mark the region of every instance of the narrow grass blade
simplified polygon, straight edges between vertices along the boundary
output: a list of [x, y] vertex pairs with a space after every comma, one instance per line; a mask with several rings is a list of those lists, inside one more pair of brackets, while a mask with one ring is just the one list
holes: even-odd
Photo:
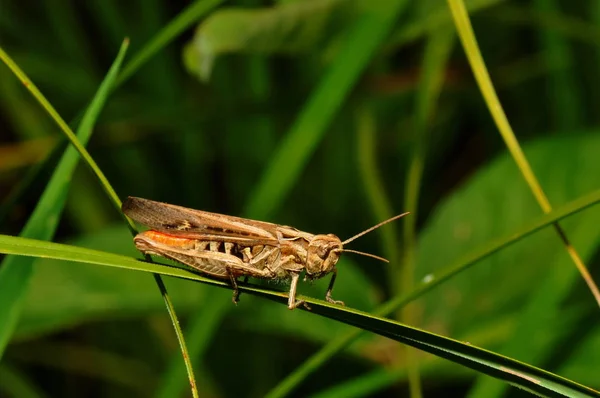
[[[21, 236], [48, 240], [54, 235], [66, 198], [70, 180], [79, 159], [77, 152], [74, 148], [69, 146], [63, 155], [33, 213], [22, 231]], [[4, 309], [0, 313], [0, 357], [3, 352], [17, 323], [25, 291], [32, 272], [32, 261], [9, 256], [5, 259], [0, 267], [0, 307]], [[91, 136], [94, 124], [105, 103], [111, 86], [114, 82], [128, 47], [128, 40], [124, 42], [115, 60], [87, 110], [78, 129], [78, 137], [85, 145]], [[6, 63], [12, 63], [0, 48], [0, 55]], [[27, 83], [26, 77], [19, 70], [21, 80]]]
[[381, 335], [463, 365], [526, 390], [543, 396], [586, 397], [600, 397], [600, 392], [543, 370], [468, 344], [420, 330], [400, 323], [359, 311], [334, 308], [324, 305], [319, 307], [313, 307], [312, 311], [319, 314]]
[[[190, 355], [194, 360], [193, 366], [197, 368], [201, 363], [205, 352], [208, 348], [222, 321], [227, 312], [227, 309], [231, 307], [231, 302], [227, 299], [214, 301], [209, 299], [205, 303], [203, 308], [199, 311], [198, 316], [194, 316], [193, 323], [186, 329], [187, 333], [187, 342]], [[183, 374], [184, 368], [179, 357], [174, 357], [161, 378], [155, 396], [161, 398], [167, 398], [181, 396], [185, 387]]]

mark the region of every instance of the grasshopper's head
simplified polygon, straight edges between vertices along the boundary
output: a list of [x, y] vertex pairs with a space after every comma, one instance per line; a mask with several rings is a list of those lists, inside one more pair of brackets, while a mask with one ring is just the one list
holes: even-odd
[[342, 241], [336, 236], [332, 234], [328, 234], [326, 235], [316, 235], [309, 243], [307, 251], [307, 256], [306, 271], [309, 278], [318, 278], [332, 271], [338, 261], [343, 249]]
[[328, 273], [332, 272], [339, 259], [342, 252], [349, 252], [377, 259], [388, 263], [389, 261], [381, 257], [362, 252], [342, 248], [347, 244], [360, 237], [390, 222], [409, 214], [410, 213], [403, 213], [382, 222], [342, 242], [338, 237], [332, 234], [322, 235], [316, 235], [310, 242], [308, 246], [307, 253], [306, 271], [308, 279], [314, 279], [319, 278]]

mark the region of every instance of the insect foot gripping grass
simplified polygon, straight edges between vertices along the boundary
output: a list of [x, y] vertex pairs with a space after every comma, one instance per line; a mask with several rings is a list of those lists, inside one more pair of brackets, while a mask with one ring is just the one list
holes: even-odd
[[288, 304], [290, 310], [302, 305], [308, 308], [303, 300], [296, 300], [296, 291], [300, 274], [305, 271], [305, 279], [314, 280], [333, 273], [325, 297], [328, 302], [343, 305], [343, 302], [332, 299], [331, 295], [336, 276], [336, 265], [342, 252], [350, 252], [363, 255], [387, 262], [387, 260], [371, 254], [345, 249], [344, 245], [383, 225], [409, 213], [403, 213], [380, 223], [342, 242], [338, 237], [332, 234], [315, 235], [286, 226], [197, 210], [130, 196], [123, 204], [122, 211], [135, 221], [150, 228], [134, 237], [134, 242], [138, 250], [145, 254], [158, 255], [182, 263], [210, 276], [229, 280], [233, 289], [233, 302], [237, 303], [239, 294], [236, 278], [241, 276], [268, 279], [291, 279]]

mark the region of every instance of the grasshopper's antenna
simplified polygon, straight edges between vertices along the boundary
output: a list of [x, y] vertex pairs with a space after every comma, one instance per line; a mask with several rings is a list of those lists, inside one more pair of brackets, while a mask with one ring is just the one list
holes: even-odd
[[[345, 245], [362, 236], [388, 223], [396, 220], [408, 214], [410, 214], [410, 212], [406, 212], [401, 214], [400, 214], [384, 221], [348, 239], [342, 242], [342, 245]], [[369, 256], [376, 257], [377, 259], [377, 256], [369, 255], [365, 253], [358, 253]], [[350, 252], [350, 250], [343, 249], [346, 251]], [[388, 260], [382, 259], [386, 262]]]
[[369, 257], [388, 263], [389, 263], [389, 260], [385, 259], [386, 258], [381, 257], [368, 253], [357, 251], [355, 250], [343, 249], [342, 252], [346, 252], [353, 253]]

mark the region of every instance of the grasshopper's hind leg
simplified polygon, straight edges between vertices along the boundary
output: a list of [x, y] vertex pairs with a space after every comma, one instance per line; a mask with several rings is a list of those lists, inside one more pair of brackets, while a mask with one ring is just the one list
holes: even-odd
[[[231, 286], [232, 284], [233, 291], [232, 302], [237, 305], [238, 304], [241, 293], [239, 290], [236, 278], [230, 268], [228, 267], [227, 269], [230, 281]], [[244, 284], [248, 283], [249, 278], [246, 274], [243, 279]]]
[[[227, 267], [227, 273], [229, 277], [231, 286], [232, 286], [233, 290], [232, 302], [237, 305], [238, 301], [239, 303], [239, 298], [240, 294], [236, 278], [230, 267]], [[246, 276], [245, 281], [247, 281], [247, 277]]]
[[[233, 295], [232, 301], [236, 304], [239, 302], [239, 298], [241, 294], [241, 293], [237, 287], [237, 280], [236, 283], [235, 289]], [[248, 283], [249, 277], [247, 276], [246, 275], [243, 279], [243, 283], [246, 284]]]

